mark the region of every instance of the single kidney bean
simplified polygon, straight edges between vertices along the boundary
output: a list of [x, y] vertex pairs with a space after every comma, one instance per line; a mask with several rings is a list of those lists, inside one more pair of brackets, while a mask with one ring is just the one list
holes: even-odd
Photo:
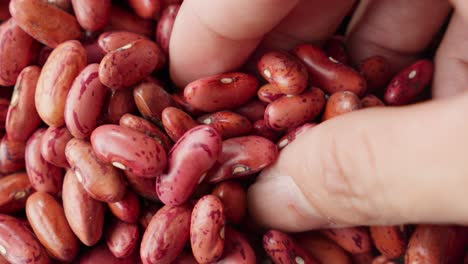
[[94, 246], [101, 238], [103, 230], [104, 218], [105, 210], [104, 203], [98, 201], [90, 197], [81, 184], [72, 170], [68, 170], [65, 176], [62, 193], [63, 206], [66, 218], [72, 230], [82, 243], [88, 246]]
[[48, 193], [39, 191], [31, 195], [28, 199], [26, 205], [26, 213], [28, 221], [41, 244], [46, 248], [53, 258], [66, 262], [70, 262], [75, 258], [78, 253], [79, 247], [78, 239], [72, 231], [66, 219], [63, 207]]
[[139, 111], [145, 118], [150, 120], [154, 123], [161, 124], [161, 118], [162, 112], [166, 107], [175, 106], [175, 102], [170, 94], [164, 89], [163, 84], [159, 81], [151, 77], [147, 78], [136, 86], [133, 91], [133, 96], [136, 104]]
[[12, 214], [17, 212], [25, 208], [26, 200], [33, 191], [32, 187], [27, 174], [25, 173], [14, 173], [16, 174], [11, 174], [4, 177], [0, 178], [0, 213], [5, 214]]
[[278, 149], [282, 149], [284, 148], [296, 139], [296, 137], [297, 137], [316, 125], [315, 123], [307, 123], [303, 125], [295, 128], [279, 139], [277, 142]]
[[193, 256], [194, 255], [190, 252], [184, 252], [178, 257], [170, 264], [198, 264], [198, 263]]
[[14, 85], [21, 70], [31, 63], [39, 47], [38, 43], [29, 35], [21, 29], [15, 21], [15, 20], [11, 18], [0, 25], [0, 41], [2, 44], [0, 47], [0, 85], [5, 86], [9, 86]]
[[145, 19], [149, 19], [156, 18], [161, 10], [162, 8], [162, 4], [163, 4], [161, 0], [128, 0], [129, 4], [133, 9], [137, 15]]
[[377, 97], [373, 95], [368, 95], [361, 99], [361, 104], [362, 108], [376, 107], [379, 106], [385, 106], [385, 104]]
[[110, 264], [133, 264], [140, 263], [138, 258], [138, 254], [134, 254], [128, 257], [122, 258], [116, 258], [108, 248], [105, 243], [96, 246], [91, 248], [86, 251], [79, 260], [79, 264], [93, 264], [100, 263], [105, 264], [103, 263]]
[[404, 230], [404, 226], [370, 226], [370, 232], [371, 236], [375, 245], [382, 255], [391, 259], [396, 258], [403, 256], [406, 250], [407, 243], [407, 239]]
[[254, 100], [234, 110], [234, 112], [246, 117], [252, 122], [254, 122], [258, 120], [263, 120], [264, 116], [264, 114], [267, 104], [261, 101], [257, 100]]
[[61, 127], [49, 127], [42, 136], [41, 143], [40, 151], [43, 158], [48, 162], [56, 166], [64, 168], [68, 168], [69, 166], [65, 154], [65, 149], [66, 145], [73, 137], [66, 127], [65, 126]]
[[218, 183], [212, 192], [212, 194], [218, 196], [221, 200], [224, 206], [224, 211], [227, 221], [233, 224], [240, 224], [244, 219], [246, 214], [247, 208], [247, 203], [246, 192], [242, 186], [242, 185], [237, 182], [233, 181], [226, 181], [224, 182]]
[[131, 188], [139, 195], [147, 199], [154, 201], [159, 201], [159, 199], [156, 192], [156, 182], [154, 178], [147, 178], [136, 176], [133, 174], [128, 172], [125, 172], [128, 182]]
[[61, 191], [63, 179], [63, 174], [62, 169], [52, 164], [47, 162], [42, 156], [40, 150], [42, 137], [46, 130], [47, 129], [41, 128], [36, 131], [29, 139], [27, 142], [25, 150], [25, 156], [26, 170], [28, 174], [31, 184], [35, 190], [43, 192], [48, 192], [52, 194], [57, 194]]
[[103, 33], [99, 36], [98, 43], [99, 46], [104, 53], [108, 53], [133, 42], [142, 39], [146, 39], [146, 37], [137, 33], [130, 32], [126, 31], [108, 31]]
[[55, 6], [65, 11], [70, 12], [72, 8], [71, 1], [72, 0], [47, 0], [46, 2]]
[[10, 140], [6, 134], [0, 141], [0, 173], [7, 174], [16, 172], [21, 170], [25, 168], [25, 162], [24, 158], [25, 154], [25, 142], [21, 142], [15, 141]]
[[175, 207], [167, 205], [162, 208], [154, 215], [145, 232], [142, 239], [140, 251], [140, 254], [143, 264], [171, 264], [183, 250], [184, 246], [189, 239], [191, 210], [186, 206]]
[[275, 264], [300, 263], [320, 263], [316, 260], [304, 250], [302, 246], [295, 241], [288, 235], [279, 231], [273, 230], [269, 230], [263, 237], [263, 246], [265, 250]]
[[330, 96], [327, 102], [323, 116], [323, 120], [327, 120], [343, 114], [358, 110], [362, 108], [360, 100], [358, 96], [351, 92], [347, 91], [340, 91], [342, 92], [337, 92]]
[[317, 47], [305, 44], [297, 46], [294, 50], [295, 55], [305, 64], [313, 84], [325, 90], [329, 95], [339, 91], [350, 91], [359, 96], [364, 95], [367, 89], [366, 80], [360, 74], [350, 67], [347, 66], [340, 63], [333, 58], [326, 55], [326, 53]]
[[107, 29], [111, 31], [127, 31], [136, 33], [145, 36], [149, 38], [154, 35], [154, 24], [152, 20], [147, 20], [143, 19], [128, 11], [121, 8], [114, 4], [111, 7], [111, 13], [110, 18]]
[[10, 101], [6, 99], [0, 98], [0, 131], [4, 132], [3, 131], [3, 130], [6, 126], [6, 121], [8, 113], [9, 105], [10, 105]]
[[307, 88], [308, 82], [308, 73], [306, 67], [296, 58], [284, 52], [273, 51], [265, 54], [261, 57], [257, 65], [260, 74], [269, 82], [277, 87], [281, 93], [295, 95], [302, 93]]
[[168, 107], [163, 110], [161, 117], [162, 123], [166, 132], [171, 139], [176, 142], [189, 130], [197, 126], [198, 125], [196, 121], [192, 119], [192, 117], [183, 111], [177, 108], [173, 107]]
[[201, 111], [197, 109], [196, 109], [189, 104], [188, 103], [185, 99], [183, 95], [184, 94], [180, 92], [178, 93], [171, 94], [174, 100], [180, 109], [188, 113], [192, 116], [199, 116], [205, 113]]
[[124, 89], [122, 90], [108, 90], [103, 108], [103, 110], [101, 114], [104, 121], [106, 123], [118, 124], [120, 119], [124, 114], [128, 113], [132, 113], [136, 112], [137, 108], [135, 102], [133, 98], [133, 89]]
[[74, 138], [68, 142], [65, 149], [65, 153], [67, 160], [75, 174], [77, 179], [83, 186], [90, 196], [100, 201], [107, 202], [115, 202], [119, 201], [124, 197], [126, 189], [126, 184], [119, 170], [118, 170], [111, 165], [103, 163], [99, 160], [90, 143]]
[[35, 102], [36, 108], [42, 120], [50, 126], [58, 127], [65, 124], [64, 115], [65, 102], [69, 91], [75, 78], [87, 64], [87, 57], [86, 51], [79, 41], [72, 40], [63, 43], [53, 50], [42, 70], [38, 80], [35, 97]]
[[50, 260], [46, 251], [28, 228], [19, 220], [8, 215], [0, 214], [0, 254], [10, 263], [14, 264], [27, 263], [31, 263], [32, 260], [36, 264], [48, 264]]
[[276, 141], [281, 135], [281, 132], [273, 129], [269, 127], [265, 121], [266, 120], [257, 120], [253, 125], [252, 135], [255, 135], [263, 137], [268, 139], [272, 141]]
[[392, 79], [386, 89], [384, 97], [385, 102], [390, 105], [404, 105], [416, 99], [417, 96], [431, 83], [433, 76], [434, 70], [434, 66], [432, 62], [428, 60], [419, 60], [401, 71]]
[[136, 223], [140, 214], [140, 202], [138, 197], [135, 193], [131, 191], [127, 191], [125, 195], [121, 201], [116, 202], [112, 203], [108, 203], [109, 208], [113, 215], [122, 221], [129, 223]]
[[139, 241], [140, 233], [137, 224], [132, 224], [124, 222], [118, 220], [114, 220], [111, 224], [106, 231], [106, 243], [109, 249], [115, 257], [119, 258], [123, 258], [131, 256], [135, 251], [136, 248]]
[[103, 28], [108, 23], [110, 16], [111, 0], [103, 0], [99, 1], [89, 0], [71, 0], [76, 18], [79, 24], [85, 29], [91, 31], [96, 31]]
[[144, 134], [129, 128], [122, 127], [117, 125], [104, 125], [95, 129], [91, 136], [91, 142], [94, 150], [98, 158], [109, 163], [118, 168], [129, 172], [137, 176], [151, 178], [161, 175], [166, 167], [167, 160], [166, 153], [162, 146], [154, 139]]
[[195, 108], [202, 111], [208, 112], [212, 112], [237, 108], [246, 103], [255, 96], [259, 84], [256, 78], [250, 75], [242, 73], [226, 73], [203, 78], [190, 83], [184, 88], [184, 96], [187, 102]]
[[324, 46], [324, 50], [329, 57], [331, 57], [341, 63], [345, 65], [349, 65], [349, 58], [346, 49], [345, 41], [344, 37], [339, 35], [335, 35], [326, 42]]
[[223, 141], [222, 148], [222, 152], [213, 168], [209, 172], [206, 180], [211, 183], [215, 183], [229, 179], [248, 176], [256, 173], [274, 162], [278, 155], [278, 150], [275, 144], [269, 140], [258, 136], [245, 136], [241, 137], [233, 138]]
[[174, 23], [180, 7], [180, 5], [176, 4], [174, 5], [170, 5], [166, 7], [163, 11], [161, 16], [158, 22], [156, 32], [156, 41], [160, 44], [162, 49], [169, 55], [169, 45], [173, 27]]
[[367, 81], [368, 92], [376, 93], [380, 91], [385, 88], [392, 77], [392, 72], [390, 63], [382, 56], [372, 56], [362, 61], [359, 67], [359, 72]]
[[267, 103], [271, 103], [276, 100], [286, 95], [281, 91], [279, 87], [273, 84], [265, 84], [257, 91], [257, 95], [260, 100]]
[[140, 216], [138, 220], [138, 223], [142, 226], [145, 231], [151, 221], [152, 217], [156, 214], [156, 212], [162, 208], [162, 206], [160, 204], [152, 203], [145, 201], [143, 205], [143, 207]]
[[50, 47], [54, 48], [65, 41], [79, 38], [81, 34], [81, 28], [74, 16], [42, 0], [12, 0], [10, 2], [9, 9], [12, 16], [20, 27], [27, 33], [40, 42]]
[[156, 189], [159, 199], [165, 204], [176, 205], [180, 205], [186, 202], [194, 192], [197, 187], [204, 179], [208, 171], [215, 163], [222, 150], [222, 139], [218, 132], [214, 129], [206, 125], [202, 125], [194, 128], [188, 131], [181, 137], [170, 151], [168, 159], [168, 172], [157, 178]]
[[310, 255], [315, 257], [320, 263], [350, 264], [353, 263], [350, 257], [347, 252], [335, 243], [327, 238], [318, 234], [311, 232], [298, 235], [296, 239], [298, 244], [300, 244]]
[[29, 137], [37, 128], [40, 124], [41, 120], [36, 110], [34, 101], [37, 82], [41, 69], [36, 66], [28, 66], [22, 70], [17, 80], [6, 118], [6, 124], [5, 128], [10, 139], [17, 141], [26, 141]]
[[369, 234], [366, 228], [360, 227], [352, 227], [350, 228], [322, 229], [324, 230], [319, 231], [324, 235], [339, 245], [344, 249], [349, 252], [353, 254], [357, 254], [370, 252], [372, 248], [372, 242]]
[[268, 105], [265, 111], [265, 121], [270, 128], [277, 130], [283, 130], [296, 127], [316, 118], [322, 111], [325, 105], [325, 95], [322, 90], [315, 88], [311, 88], [310, 90], [300, 95], [292, 96], [287, 96], [280, 98]]
[[130, 128], [145, 134], [153, 138], [162, 145], [166, 152], [169, 152], [172, 145], [171, 141], [167, 135], [163, 132], [156, 126], [150, 122], [140, 117], [130, 114], [126, 114], [121, 117], [119, 124], [120, 126]]
[[241, 264], [252, 264], [257, 263], [255, 253], [252, 247], [247, 239], [240, 233], [232, 228], [233, 227], [226, 226], [225, 231], [225, 247], [223, 255], [215, 264], [228, 264], [232, 263]]
[[71, 87], [66, 99], [64, 116], [67, 127], [70, 133], [76, 138], [83, 139], [89, 137], [97, 125], [97, 121], [103, 105], [107, 89], [99, 80], [98, 76], [99, 64], [90, 64], [76, 77]]
[[223, 252], [224, 246], [225, 228], [226, 218], [224, 212], [224, 207], [222, 202], [216, 195], [206, 195], [197, 202], [192, 212], [191, 218], [190, 233], [191, 246], [194, 257], [200, 263], [210, 263], [214, 262], [220, 258]]
[[115, 89], [127, 88], [137, 83], [147, 77], [157, 68], [165, 64], [166, 59], [160, 48], [152, 41], [145, 39], [140, 39], [121, 47], [106, 54], [100, 63], [99, 72], [99, 78], [103, 84], [110, 88]]
[[204, 115], [198, 118], [198, 122], [203, 124], [208, 125], [214, 128], [219, 132], [223, 139], [241, 136], [246, 135], [251, 131], [252, 125], [249, 120], [245, 117], [239, 114], [229, 111], [220, 111], [210, 114]]

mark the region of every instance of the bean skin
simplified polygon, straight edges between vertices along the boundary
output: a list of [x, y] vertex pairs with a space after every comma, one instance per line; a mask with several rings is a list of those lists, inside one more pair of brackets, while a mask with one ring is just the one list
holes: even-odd
[[225, 249], [222, 256], [219, 260], [214, 263], [219, 264], [229, 264], [233, 263], [240, 264], [252, 264], [256, 263], [256, 256], [254, 251], [252, 247], [249, 242], [244, 235], [233, 229], [232, 227], [226, 226], [225, 235]]
[[134, 254], [131, 256], [123, 258], [118, 258], [114, 256], [108, 248], [105, 243], [99, 245], [88, 249], [84, 253], [79, 260], [78, 264], [93, 264], [100, 263], [105, 264], [103, 263], [116, 264], [133, 264], [140, 263], [138, 258], [138, 254]]
[[169, 45], [173, 27], [174, 23], [180, 7], [180, 5], [168, 5], [163, 11], [159, 20], [156, 31], [156, 39], [159, 44], [166, 54], [169, 54]]
[[351, 228], [326, 229], [319, 231], [324, 235], [339, 245], [344, 249], [349, 252], [353, 254], [358, 254], [370, 252], [372, 247], [372, 242], [369, 234], [366, 228], [358, 227], [353, 227]]
[[159, 201], [159, 199], [156, 192], [156, 181], [152, 178], [147, 178], [136, 176], [131, 173], [127, 172], [125, 172], [125, 173], [127, 177], [127, 180], [131, 188], [139, 195], [147, 199], [154, 201]]
[[120, 119], [124, 114], [131, 113], [136, 113], [137, 109], [135, 102], [132, 95], [133, 91], [132, 89], [124, 89], [122, 90], [108, 90], [103, 108], [101, 119], [105, 123], [118, 124]]
[[27, 173], [20, 172], [8, 175], [4, 177], [0, 178], [0, 214], [12, 214], [24, 209], [26, 201], [30, 194], [34, 191], [29, 180]]
[[329, 97], [325, 109], [323, 116], [323, 120], [327, 120], [335, 117], [341, 115], [354, 111], [358, 110], [362, 108], [360, 99], [356, 95], [351, 92], [347, 91], [341, 91], [343, 92], [338, 92]]
[[105, 29], [111, 31], [127, 31], [139, 34], [145, 36], [149, 38], [153, 36], [154, 32], [154, 25], [153, 21], [143, 19], [130, 12], [121, 8], [114, 4], [111, 7], [111, 12], [110, 19], [108, 25]]
[[353, 263], [350, 256], [345, 250], [335, 243], [327, 238], [319, 234], [311, 232], [307, 232], [299, 235], [296, 237], [297, 241], [309, 254], [313, 256], [321, 263], [349, 264]]
[[162, 115], [162, 123], [166, 132], [173, 141], [176, 142], [189, 130], [197, 126], [198, 124], [192, 117], [183, 111], [177, 108], [173, 107], [168, 107], [163, 110]]
[[162, 8], [162, 0], [128, 0], [129, 4], [133, 9], [137, 15], [145, 19], [149, 19], [157, 17]]
[[66, 145], [73, 137], [66, 127], [64, 126], [62, 127], [49, 127], [45, 132], [42, 137], [41, 142], [41, 146], [40, 151], [43, 158], [48, 162], [56, 166], [68, 169], [69, 165], [66, 159], [65, 153], [65, 149]]
[[112, 203], [108, 203], [108, 206], [113, 215], [122, 221], [129, 223], [136, 223], [140, 214], [140, 202], [138, 197], [135, 193], [131, 191], [127, 191], [125, 195], [121, 201], [116, 202]]
[[265, 84], [258, 90], [257, 95], [260, 100], [267, 103], [271, 103], [276, 100], [286, 95], [275, 85], [273, 84]]
[[219, 132], [223, 139], [241, 136], [246, 135], [251, 131], [252, 125], [249, 120], [245, 117], [233, 112], [229, 111], [221, 111], [199, 117], [198, 122], [202, 124], [208, 125], [214, 128]]
[[253, 125], [252, 133], [250, 134], [260, 136], [268, 139], [272, 141], [276, 141], [282, 134], [282, 132], [280, 131], [275, 130], [269, 127], [263, 118], [262, 120], [257, 120]]
[[246, 117], [252, 122], [254, 122], [261, 119], [263, 120], [265, 109], [267, 104], [261, 101], [257, 100], [252, 100], [254, 101], [249, 102], [242, 106], [234, 110], [234, 112]]
[[284, 148], [292, 142], [300, 135], [312, 128], [317, 124], [314, 123], [307, 123], [290, 131], [285, 135], [277, 141], [277, 145], [279, 149], [283, 149]]
[[98, 1], [88, 0], [71, 0], [76, 18], [80, 25], [85, 29], [89, 31], [96, 31], [103, 28], [108, 23], [110, 16], [111, 0], [102, 0]]
[[0, 173], [7, 174], [16, 172], [21, 170], [25, 168], [25, 159], [24, 161], [25, 153], [25, 146], [26, 146], [25, 142], [19, 142], [10, 140], [6, 134], [0, 141]]
[[111, 223], [106, 233], [106, 243], [109, 249], [115, 257], [120, 258], [130, 257], [134, 253], [136, 248], [139, 241], [140, 233], [137, 224], [131, 224], [117, 220], [116, 220]]
[[385, 88], [392, 77], [392, 72], [390, 63], [382, 56], [372, 56], [362, 61], [359, 67], [359, 70], [362, 76], [367, 80], [368, 92], [376, 93], [380, 91]]
[[125, 31], [108, 31], [101, 34], [98, 39], [98, 45], [103, 52], [108, 53], [128, 44], [141, 39], [146, 39], [146, 37], [136, 33]]
[[320, 263], [310, 255], [296, 242], [288, 235], [284, 233], [274, 230], [269, 230], [263, 237], [263, 246], [265, 250], [275, 264], [303, 263], [317, 264]]
[[406, 250], [407, 242], [406, 235], [404, 231], [404, 227], [396, 226], [370, 226], [370, 233], [374, 243], [378, 250], [386, 257], [391, 259], [396, 258], [403, 256]]
[[385, 104], [377, 97], [373, 95], [368, 95], [361, 99], [361, 104], [362, 108], [376, 107], [379, 106], [385, 106]]
[[346, 50], [345, 40], [343, 36], [336, 35], [331, 38], [326, 42], [324, 46], [324, 50], [328, 56], [329, 56], [333, 58], [341, 63], [345, 65], [349, 65], [349, 57]]
[[232, 181], [225, 181], [220, 183], [216, 186], [212, 192], [212, 194], [220, 198], [224, 206], [224, 211], [227, 221], [233, 224], [240, 224], [244, 219], [246, 215], [247, 207], [247, 199], [246, 192], [242, 186], [238, 182]]

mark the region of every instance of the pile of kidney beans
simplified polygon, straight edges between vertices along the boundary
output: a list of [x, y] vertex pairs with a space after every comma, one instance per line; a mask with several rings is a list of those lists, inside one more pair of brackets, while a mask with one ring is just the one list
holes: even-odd
[[168, 75], [168, 47], [173, 24], [182, 0], [129, 0], [123, 4], [104, 0], [13, 0], [0, 2], [0, 128], [0, 263], [238, 263], [323, 263], [346, 264], [420, 263], [462, 263], [466, 253], [467, 233], [463, 227], [424, 225], [358, 227], [320, 230], [290, 235], [277, 230], [264, 230], [249, 217], [245, 191], [261, 170], [273, 163], [282, 149], [315, 124], [358, 109], [391, 105], [405, 105], [426, 99], [433, 73], [431, 60], [420, 60], [395, 75], [384, 57], [372, 56], [353, 69], [350, 65], [343, 37], [335, 36], [322, 47], [307, 44], [299, 45], [292, 51], [268, 51], [258, 60], [256, 73], [239, 72], [225, 73], [196, 80], [182, 89], [175, 88]]

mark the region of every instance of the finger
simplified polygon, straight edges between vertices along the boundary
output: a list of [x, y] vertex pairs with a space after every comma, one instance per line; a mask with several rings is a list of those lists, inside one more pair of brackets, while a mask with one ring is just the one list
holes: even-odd
[[421, 0], [417, 1], [397, 0], [383, 0], [379, 1], [363, 0], [359, 6], [348, 30], [348, 44], [351, 57], [355, 64], [359, 64], [362, 60], [374, 55], [380, 55], [386, 57], [390, 62], [394, 71], [397, 71], [406, 66], [417, 58], [420, 53], [427, 47], [440, 28], [443, 24], [451, 9], [449, 2], [445, 0]]
[[391, 225], [423, 222], [468, 224], [468, 204], [461, 202], [467, 199], [465, 187], [468, 183], [466, 155], [468, 126], [462, 113], [468, 111], [468, 94], [455, 99], [435, 101], [410, 107], [362, 110], [332, 119], [313, 128], [298, 138], [283, 150], [277, 162], [260, 176], [258, 181], [250, 187], [248, 197], [250, 212], [257, 221], [267, 227], [288, 231], [303, 231], [318, 228], [339, 227], [357, 225]]
[[464, 0], [450, 0], [450, 1], [454, 7], [454, 8], [458, 10], [460, 15], [467, 21], [468, 21], [468, 1]]
[[235, 1], [225, 0], [187, 0], [182, 4], [175, 22], [170, 44], [170, 67], [172, 79], [181, 87], [190, 81], [203, 76], [236, 69], [243, 64], [265, 34], [270, 31], [292, 10], [299, 0], [284, 1], [280, 0], [239, 0]]

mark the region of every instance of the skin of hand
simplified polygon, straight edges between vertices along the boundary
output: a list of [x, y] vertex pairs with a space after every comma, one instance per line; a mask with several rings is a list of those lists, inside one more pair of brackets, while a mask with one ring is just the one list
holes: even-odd
[[[350, 55], [355, 63], [373, 55], [381, 55], [389, 59], [395, 72], [415, 61], [436, 35], [445, 22], [450, 18], [450, 22], [436, 54], [433, 87], [434, 100], [410, 106], [367, 109], [344, 115], [322, 123], [303, 134], [283, 150], [275, 164], [262, 172], [256, 183], [248, 191], [249, 212], [258, 222], [266, 227], [295, 232], [319, 228], [341, 227], [357, 225], [391, 225], [422, 222], [468, 224], [468, 206], [466, 189], [468, 185], [468, 123], [465, 118], [468, 111], [468, 33], [468, 5], [465, 0], [420, 0], [416, 1], [398, 0], [360, 0], [346, 35]], [[356, 2], [352, 0], [216, 0], [185, 0], [176, 20], [170, 46], [171, 75], [180, 87], [197, 78], [237, 69], [251, 56], [271, 48], [290, 49], [299, 43], [320, 43], [329, 38]]]

